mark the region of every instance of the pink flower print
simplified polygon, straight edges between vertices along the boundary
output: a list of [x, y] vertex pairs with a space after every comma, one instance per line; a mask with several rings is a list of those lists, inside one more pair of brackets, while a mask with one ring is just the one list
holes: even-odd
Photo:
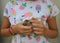
[[27, 18], [31, 17], [33, 14], [30, 12], [28, 12], [24, 14], [24, 17]]
[[31, 40], [33, 38], [29, 36], [28, 35], [28, 40]]
[[24, 7], [22, 6], [19, 7], [20, 10], [24, 10]]
[[36, 5], [36, 9], [38, 12], [38, 14], [41, 9], [41, 6], [42, 5], [38, 4]]
[[45, 15], [44, 18], [45, 18], [49, 17]]
[[27, 39], [31, 40], [33, 38], [30, 37]]
[[19, 8], [20, 10], [24, 10], [25, 6], [26, 8], [26, 3], [22, 4]]
[[16, 16], [16, 11], [17, 10], [13, 9], [12, 8], [11, 13], [13, 16]]
[[45, 19], [49, 16], [46, 15], [42, 15], [41, 19]]
[[39, 37], [35, 40], [37, 40], [38, 43], [40, 41], [40, 37]]
[[42, 15], [41, 20], [41, 22], [44, 22], [48, 16], [44, 15]]

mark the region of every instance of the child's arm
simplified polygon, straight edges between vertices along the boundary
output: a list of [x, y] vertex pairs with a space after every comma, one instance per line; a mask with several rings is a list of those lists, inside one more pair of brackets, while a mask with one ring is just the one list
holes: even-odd
[[40, 22], [36, 19], [32, 19], [31, 21], [33, 24], [33, 29], [35, 34], [42, 35], [49, 38], [53, 38], [57, 37], [58, 33], [57, 25], [56, 22], [56, 18], [55, 17], [53, 18], [48, 18], [47, 21], [49, 29], [48, 27], [48, 30], [45, 26], [44, 28], [44, 24], [41, 22]]
[[1, 30], [1, 35], [4, 36], [11, 36], [10, 32], [9, 31], [10, 24], [8, 19], [9, 18], [5, 17], [3, 19]]
[[47, 21], [49, 29], [49, 30], [46, 31], [46, 36], [52, 38], [54, 38], [58, 36], [58, 31], [56, 21], [56, 17], [52, 18], [48, 18]]
[[11, 36], [15, 34], [19, 34], [26, 35], [30, 35], [32, 32], [31, 26], [24, 26], [23, 23], [19, 23], [15, 25], [12, 25], [10, 28], [10, 23], [7, 17], [4, 17], [3, 19], [3, 23], [1, 28], [1, 32], [2, 36], [7, 37]]

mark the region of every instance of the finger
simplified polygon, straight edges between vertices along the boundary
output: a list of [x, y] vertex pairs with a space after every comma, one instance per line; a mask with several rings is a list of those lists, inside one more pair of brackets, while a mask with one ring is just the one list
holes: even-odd
[[39, 28], [33, 28], [34, 31], [39, 31]]
[[32, 19], [29, 21], [33, 23], [38, 23], [40, 21]]
[[35, 27], [39, 27], [40, 28], [45, 26], [41, 23], [33, 23], [31, 24]]
[[42, 28], [38, 30], [40, 31], [38, 32], [44, 32], [44, 29]]
[[22, 26], [22, 29], [30, 30], [32, 27], [33, 26]]
[[43, 35], [43, 32], [34, 31], [34, 33], [39, 35]]
[[34, 33], [40, 35], [40, 32], [34, 31]]
[[23, 30], [24, 33], [27, 32], [25, 33], [32, 32], [32, 28], [31, 30]]
[[36, 23], [32, 23], [33, 27], [40, 27], [40, 24]]
[[42, 28], [34, 28], [34, 31], [40, 32], [44, 32], [44, 29]]
[[24, 31], [22, 30], [18, 33], [22, 34], [29, 33], [33, 33], [30, 31], [31, 32], [27, 31]]

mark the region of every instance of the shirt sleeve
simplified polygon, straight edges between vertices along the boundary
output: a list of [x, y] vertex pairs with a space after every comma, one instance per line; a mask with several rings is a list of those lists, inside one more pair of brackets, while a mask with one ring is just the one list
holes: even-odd
[[50, 0], [47, 0], [48, 4], [48, 7], [50, 11], [50, 17], [54, 17], [59, 14], [59, 10], [57, 6]]
[[3, 16], [8, 17], [9, 15], [9, 3], [7, 3], [4, 9]]

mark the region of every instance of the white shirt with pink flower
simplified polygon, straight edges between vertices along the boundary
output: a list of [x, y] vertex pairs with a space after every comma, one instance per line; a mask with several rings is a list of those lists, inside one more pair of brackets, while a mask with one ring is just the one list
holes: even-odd
[[[15, 25], [23, 21], [32, 19], [33, 18], [39, 19], [37, 20], [43, 22], [44, 26], [47, 27], [46, 23], [47, 25], [46, 21], [48, 17], [52, 17], [51, 18], [56, 16], [59, 12], [59, 9], [57, 7], [52, 1], [48, 0], [40, 0], [30, 1], [20, 0], [16, 0], [12, 1], [12, 0], [8, 2], [4, 10], [4, 16], [6, 16], [9, 20], [11, 24], [11, 25]], [[30, 36], [26, 36], [17, 34], [17, 35], [12, 36], [12, 40], [11, 38], [12, 42], [13, 43], [49, 43], [49, 42], [48, 38], [44, 37], [45, 36], [40, 36], [34, 35], [34, 34]]]

